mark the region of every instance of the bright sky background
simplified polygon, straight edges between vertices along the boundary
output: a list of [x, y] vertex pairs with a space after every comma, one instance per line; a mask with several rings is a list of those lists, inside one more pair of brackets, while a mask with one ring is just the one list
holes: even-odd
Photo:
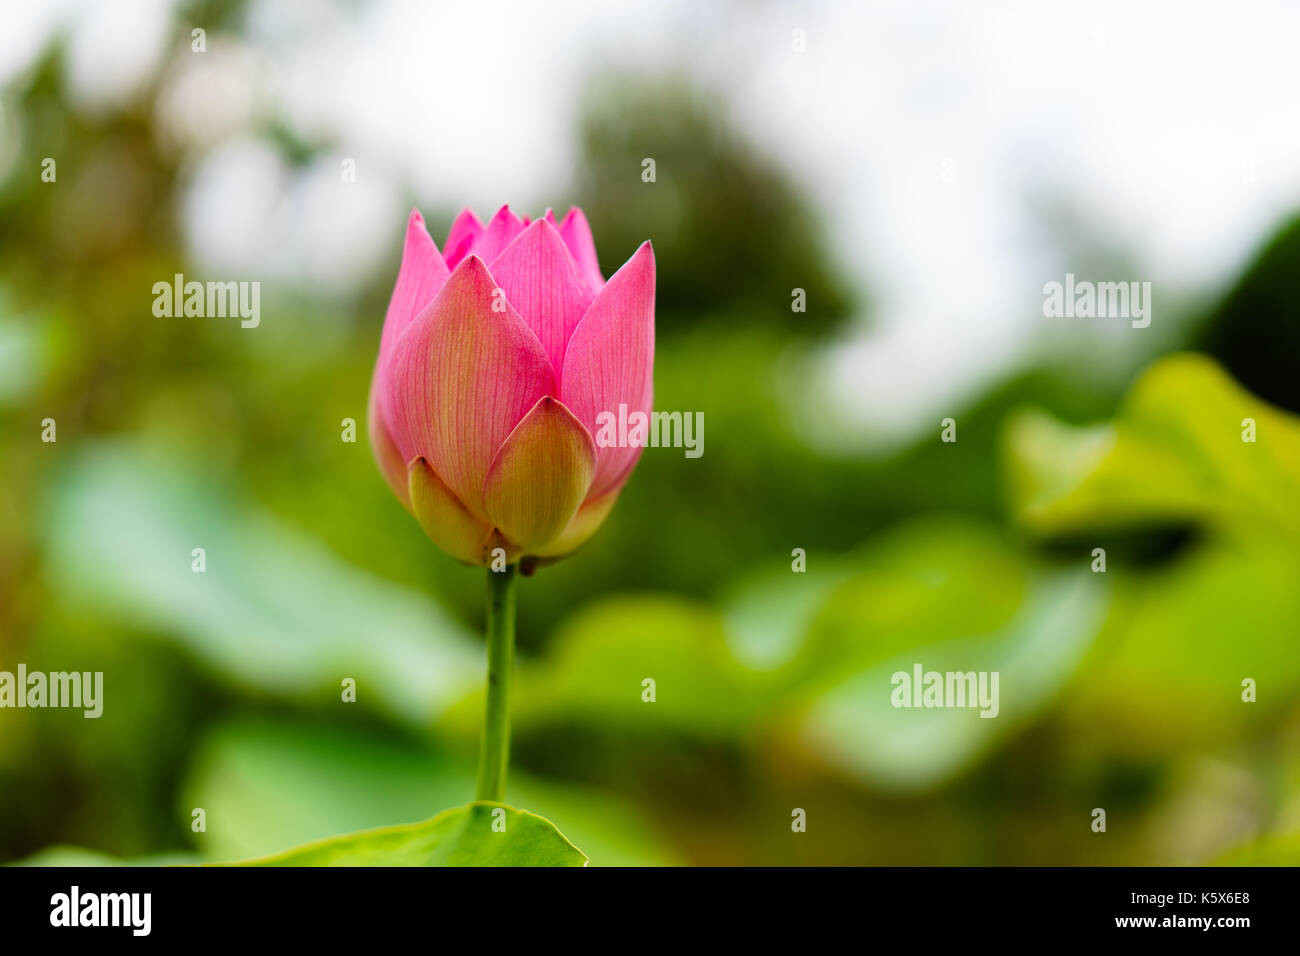
[[[71, 40], [70, 75], [81, 109], [116, 109], [160, 68], [171, 76], [157, 109], [171, 140], [189, 155], [185, 232], [197, 262], [227, 275], [273, 275], [305, 280], [342, 293], [383, 262], [403, 213], [398, 184], [405, 179], [430, 206], [542, 209], [565, 187], [573, 163], [578, 93], [602, 64], [685, 72], [725, 94], [731, 117], [798, 177], [832, 231], [842, 267], [869, 294], [874, 322], [828, 352], [813, 372], [851, 436], [897, 437], [953, 411], [956, 402], [1019, 361], [1043, 334], [1041, 286], [1071, 268], [1044, 238], [1036, 198], [1064, 199], [1106, 243], [1128, 250], [1140, 273], [1109, 278], [1153, 280], [1159, 325], [1161, 289], [1212, 295], [1300, 199], [1300, 5], [1282, 0], [1163, 4], [1118, 1], [985, 3], [924, 1], [794, 3], [682, 0], [460, 3], [382, 0], [343, 11], [325, 0], [256, 0], [247, 45], [235, 47], [213, 36], [206, 57], [169, 58], [162, 49], [173, 0], [54, 0], [43, 3], [6, 3], [0, 33], [0, 84], [27, 67], [57, 29]], [[301, 175], [285, 168], [272, 150], [241, 133], [248, 119], [277, 103], [305, 135], [327, 134], [358, 162], [358, 182], [342, 192], [336, 155]], [[794, 30], [805, 30], [806, 53], [791, 49]]]

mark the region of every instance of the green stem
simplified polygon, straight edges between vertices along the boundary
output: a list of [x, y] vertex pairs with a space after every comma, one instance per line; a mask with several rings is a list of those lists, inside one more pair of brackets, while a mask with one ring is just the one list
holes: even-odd
[[476, 793], [476, 800], [499, 802], [504, 801], [509, 755], [509, 692], [513, 667], [515, 632], [515, 596], [516, 566], [510, 565], [503, 571], [488, 571], [487, 655], [488, 661], [485, 721], [481, 747]]

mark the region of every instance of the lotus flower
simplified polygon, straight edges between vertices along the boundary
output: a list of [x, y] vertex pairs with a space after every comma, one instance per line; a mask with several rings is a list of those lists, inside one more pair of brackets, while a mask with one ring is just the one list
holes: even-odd
[[652, 397], [655, 265], [648, 241], [607, 281], [602, 277], [587, 219], [579, 208], [572, 208], [560, 224], [550, 211], [535, 221], [517, 217], [507, 205], [485, 225], [467, 208], [456, 218], [440, 254], [415, 209], [409, 218], [401, 266], [385, 319], [368, 407], [369, 432], [378, 463], [392, 489], [438, 547], [465, 564], [490, 565], [494, 549], [503, 548], [508, 561], [560, 558], [585, 542], [605, 520], [639, 458], [640, 447], [596, 447], [596, 415], [623, 405], [649, 414]]

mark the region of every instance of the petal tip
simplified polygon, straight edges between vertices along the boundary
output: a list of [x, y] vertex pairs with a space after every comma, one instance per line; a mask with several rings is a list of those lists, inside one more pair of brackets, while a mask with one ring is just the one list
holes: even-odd
[[488, 272], [487, 263], [476, 253], [470, 253], [463, 258], [452, 273], [469, 272]]

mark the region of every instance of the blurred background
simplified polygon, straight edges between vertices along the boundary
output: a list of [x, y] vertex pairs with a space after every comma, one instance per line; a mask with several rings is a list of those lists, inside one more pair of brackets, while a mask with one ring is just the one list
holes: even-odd
[[[0, 669], [103, 671], [103, 717], [66, 710], [0, 710], [0, 863], [233, 860], [360, 828], [418, 820], [471, 799], [482, 702], [484, 580], [433, 548], [380, 479], [364, 432], [366, 393], [409, 207], [418, 204], [439, 244], [458, 208], [586, 209], [607, 277], [648, 237], [658, 255], [656, 408], [705, 413], [704, 457], [649, 448], [608, 523], [581, 552], [521, 582], [511, 803], [547, 816], [597, 864], [1155, 864], [1300, 862], [1300, 158], [1298, 8], [1264, 1], [1145, 10], [1120, 1], [1052, 4], [678, 2], [470, 4], [309, 0], [67, 2], [9, 6], [0, 38]], [[889, 674], [919, 661], [926, 669], [999, 671], [1001, 714], [891, 708]], [[1152, 324], [1043, 317], [1044, 283], [1077, 278], [1153, 283]], [[153, 315], [154, 282], [186, 279], [261, 282], [261, 322]]]

